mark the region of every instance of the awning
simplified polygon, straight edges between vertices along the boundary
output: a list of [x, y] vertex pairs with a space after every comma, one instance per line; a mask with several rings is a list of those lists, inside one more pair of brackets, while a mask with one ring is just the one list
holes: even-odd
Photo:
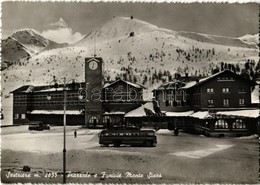
[[[26, 113], [33, 114], [44, 114], [48, 115], [52, 114], [59, 115], [63, 115], [64, 113], [64, 111], [62, 110], [34, 110]], [[66, 110], [66, 115], [81, 115], [82, 113], [82, 111], [80, 110]]]
[[249, 110], [244, 110], [228, 111], [222, 111], [216, 112], [216, 116], [219, 117], [217, 116], [226, 117], [235, 117], [233, 118], [237, 117], [250, 118], [256, 118], [260, 116], [260, 110], [258, 109], [251, 109]]
[[185, 112], [167, 112], [165, 113], [167, 117], [187, 117], [194, 113], [194, 111], [187, 111]]

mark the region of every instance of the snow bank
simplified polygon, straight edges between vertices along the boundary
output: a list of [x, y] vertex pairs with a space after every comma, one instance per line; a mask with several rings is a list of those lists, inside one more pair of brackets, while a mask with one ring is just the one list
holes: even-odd
[[255, 118], [259, 117], [260, 113], [259, 109], [254, 109], [256, 110], [245, 110], [229, 111], [220, 111], [216, 113], [216, 115], [221, 116], [235, 116], [240, 117]]
[[[64, 111], [62, 110], [34, 110], [30, 112], [27, 113], [34, 114], [52, 114], [63, 115], [64, 113]], [[69, 115], [80, 115], [82, 112], [83, 111], [77, 110], [66, 110], [66, 114]]]
[[157, 134], [160, 135], [173, 135], [173, 132], [167, 129], [161, 129], [157, 131], [156, 134], [157, 136]]
[[255, 134], [248, 136], [244, 136], [237, 138], [240, 139], [258, 139], [259, 137], [259, 135]]

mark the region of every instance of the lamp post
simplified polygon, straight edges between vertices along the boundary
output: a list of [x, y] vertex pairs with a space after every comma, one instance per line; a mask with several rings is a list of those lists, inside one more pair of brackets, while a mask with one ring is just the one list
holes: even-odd
[[63, 136], [64, 134], [63, 143], [64, 141], [63, 145], [64, 143], [63, 148], [63, 182], [65, 185], [66, 181], [66, 106], [67, 98], [66, 83], [66, 77], [64, 77], [64, 85], [63, 89], [64, 93], [64, 101], [63, 112], [64, 110], [63, 121], [64, 125], [63, 126]]
[[[67, 95], [67, 84], [71, 81], [66, 82], [66, 77], [64, 77], [63, 80], [63, 95], [64, 93], [63, 100], [63, 182], [65, 185], [66, 181], [66, 113]], [[53, 80], [51, 83], [54, 82], [55, 84], [55, 88], [58, 88], [58, 80], [57, 80], [54, 75]], [[51, 100], [51, 96], [50, 93], [47, 97], [48, 100]], [[83, 97], [81, 94], [77, 97], [80, 99], [84, 98]], [[73, 82], [75, 86], [75, 81], [76, 80], [72, 79], [72, 84]], [[80, 89], [81, 91], [81, 87], [80, 85]]]

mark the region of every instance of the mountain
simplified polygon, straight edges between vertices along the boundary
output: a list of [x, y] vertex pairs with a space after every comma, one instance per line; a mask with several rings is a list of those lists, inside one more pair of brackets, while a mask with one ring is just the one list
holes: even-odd
[[244, 36], [237, 38], [247, 43], [254, 45], [258, 45], [259, 43], [259, 34], [252, 35], [248, 34], [244, 35]]
[[15, 39], [11, 37], [7, 37], [9, 38], [2, 40], [2, 51], [1, 49], [2, 59], [1, 68], [4, 69], [10, 65], [11, 65], [11, 62], [16, 61], [22, 58], [30, 57], [30, 53], [29, 52], [25, 46]]
[[36, 32], [32, 30], [28, 29], [24, 30], [21, 30], [14, 33], [9, 37], [6, 39], [2, 40], [2, 52], [1, 52], [3, 60], [3, 63], [1, 68], [3, 69], [8, 66], [9, 66], [15, 62], [17, 62], [21, 59], [26, 57], [30, 57], [43, 51], [58, 48], [65, 47], [69, 45], [65, 43], [63, 44], [59, 44], [55, 42], [45, 38]]
[[110, 20], [103, 25], [98, 29], [87, 34], [83, 39], [73, 45], [80, 46], [84, 46], [86, 43], [95, 38], [97, 42], [106, 40], [106, 41], [120, 38], [129, 37], [132, 32], [136, 35], [146, 33], [150, 33], [156, 31], [160, 31], [169, 32], [173, 34], [174, 34], [174, 31], [163, 29], [161, 29], [156, 26], [141, 20], [128, 18], [126, 17], [114, 17], [114, 18]]
[[83, 46], [88, 43], [95, 38], [97, 42], [107, 40], [111, 40], [116, 38], [129, 37], [131, 33], [137, 35], [141, 34], [146, 33], [158, 32], [172, 35], [173, 36], [180, 36], [188, 38], [200, 42], [204, 42], [214, 44], [218, 44], [226, 46], [242, 47], [249, 48], [257, 48], [256, 42], [256, 38], [257, 34], [255, 35], [248, 35], [244, 37], [238, 38], [229, 37], [221, 36], [206, 34], [191, 32], [180, 31], [178, 32], [161, 28], [141, 20], [128, 18], [124, 17], [116, 17], [111, 20], [107, 22], [98, 29], [91, 32], [87, 35], [81, 40], [74, 44], [76, 46]]
[[[253, 39], [250, 37], [251, 38], [247, 37], [243, 38], [244, 37], [237, 38], [221, 36], [205, 34], [190, 32], [186, 32], [182, 31], [177, 33], [179, 34], [179, 35], [190, 38], [194, 40], [196, 40], [200, 42], [205, 42], [214, 44], [218, 44], [226, 46], [242, 47], [249, 48], [254, 48], [254, 49], [258, 48], [257, 43], [258, 42], [248, 42], [247, 39]], [[255, 37], [254, 38], [255, 40]]]
[[[94, 53], [104, 59], [105, 68], [104, 73], [105, 80], [113, 80], [120, 78], [142, 84], [149, 90], [166, 81], [171, 80], [175, 73], [206, 76], [211, 74], [213, 68], [220, 65], [222, 62], [237, 65], [241, 70], [247, 61], [258, 61], [258, 47], [236, 38], [209, 35], [205, 34], [186, 32], [178, 32], [161, 28], [146, 22], [134, 18], [116, 17], [100, 26], [100, 28], [91, 32], [78, 42], [65, 47], [46, 50], [46, 42], [42, 42], [35, 44], [38, 48], [45, 47], [42, 51], [37, 54], [29, 57], [20, 59], [20, 65], [16, 63], [3, 71], [2, 78], [4, 95], [8, 95], [9, 92], [25, 84], [40, 85], [45, 85], [51, 82], [54, 75], [58, 78], [65, 77], [69, 79], [75, 78], [78, 81], [85, 81], [84, 76], [85, 57], [91, 57]], [[30, 44], [35, 42], [23, 42], [23, 46], [28, 50]], [[32, 38], [28, 32], [28, 37]]]
[[35, 54], [45, 50], [49, 50], [57, 48], [69, 46], [67, 45], [69, 44], [65, 43], [60, 44], [45, 38], [35, 31], [34, 31], [30, 29], [25, 29], [27, 30], [21, 30], [14, 33], [13, 34], [11, 37], [15, 39], [21, 43], [29, 50], [31, 54]]

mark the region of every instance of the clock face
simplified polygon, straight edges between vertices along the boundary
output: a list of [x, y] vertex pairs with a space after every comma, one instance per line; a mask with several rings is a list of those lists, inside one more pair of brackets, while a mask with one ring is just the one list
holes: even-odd
[[98, 65], [99, 64], [95, 61], [90, 61], [89, 63], [89, 67], [92, 71], [93, 70], [97, 69]]

